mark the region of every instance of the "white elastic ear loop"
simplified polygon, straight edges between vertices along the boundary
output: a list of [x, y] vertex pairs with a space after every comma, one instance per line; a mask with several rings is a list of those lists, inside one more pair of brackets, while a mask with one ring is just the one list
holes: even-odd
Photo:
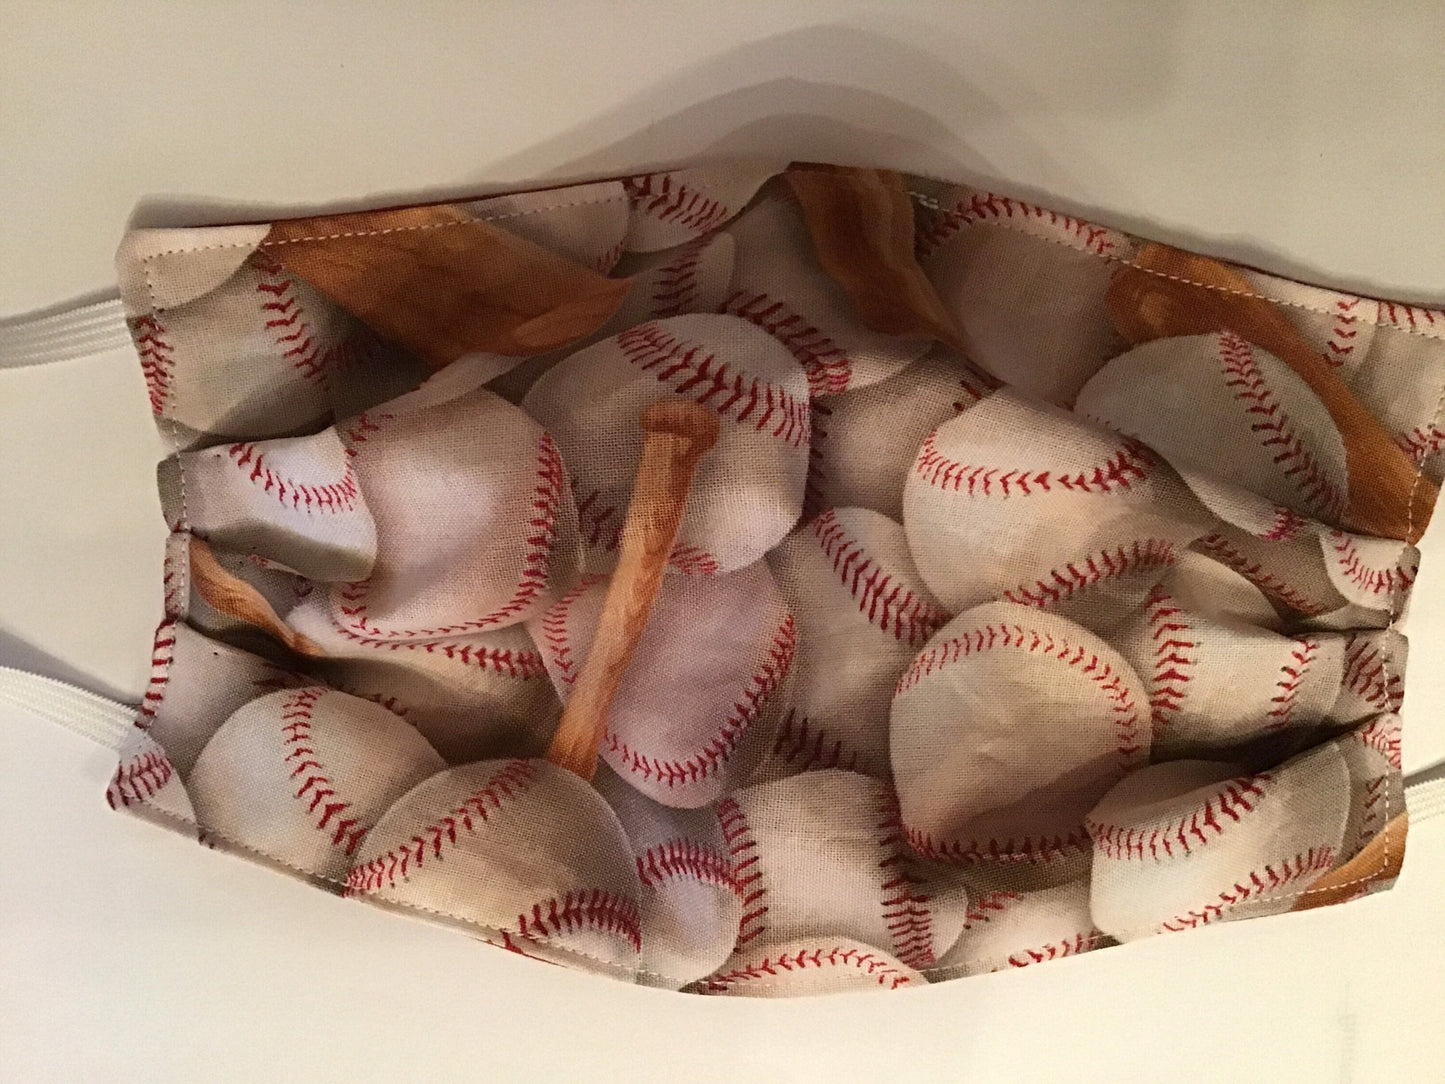
[[121, 300], [113, 294], [99, 300], [43, 315], [28, 315], [0, 321], [0, 369], [24, 367], [97, 355], [128, 346], [131, 341]]
[[76, 686], [40, 675], [7, 667], [0, 667], [0, 705], [11, 705], [55, 723], [110, 749], [119, 750], [134, 728], [136, 709]]

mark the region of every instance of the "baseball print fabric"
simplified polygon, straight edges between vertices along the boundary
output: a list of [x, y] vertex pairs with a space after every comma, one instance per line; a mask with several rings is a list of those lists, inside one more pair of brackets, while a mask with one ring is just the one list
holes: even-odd
[[156, 469], [169, 541], [151, 682], [107, 798], [111, 804], [354, 900], [457, 927], [492, 946], [616, 979], [687, 993], [765, 997], [899, 989], [1059, 959], [1159, 934], [1344, 901], [1389, 887], [1400, 869], [1406, 826], [1399, 757], [1407, 643], [1399, 628], [1445, 465], [1445, 313], [1338, 293], [1182, 251], [995, 193], [877, 170], [738, 161], [435, 205], [235, 226], [132, 231], [117, 256], [121, 293], [155, 419], [171, 451]]

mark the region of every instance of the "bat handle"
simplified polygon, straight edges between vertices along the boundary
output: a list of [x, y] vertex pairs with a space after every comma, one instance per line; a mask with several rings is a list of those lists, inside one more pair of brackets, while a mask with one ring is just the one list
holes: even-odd
[[716, 414], [699, 404], [681, 400], [663, 400], [649, 406], [642, 414], [643, 447], [633, 491], [621, 532], [618, 563], [609, 585], [593, 643], [564, 710], [546, 758], [590, 781], [611, 706], [649, 619], [677, 535], [697, 465], [718, 439], [719, 425]]

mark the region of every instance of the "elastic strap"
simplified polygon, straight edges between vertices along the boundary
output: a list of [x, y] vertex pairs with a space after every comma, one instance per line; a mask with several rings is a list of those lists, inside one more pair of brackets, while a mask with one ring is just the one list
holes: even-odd
[[112, 294], [98, 301], [42, 315], [28, 315], [0, 321], [0, 369], [25, 367], [97, 355], [128, 346], [132, 342], [119, 296]]
[[0, 667], [0, 705], [10, 705], [46, 719], [110, 749], [119, 750], [134, 727], [137, 709], [76, 686], [40, 675], [7, 667]]

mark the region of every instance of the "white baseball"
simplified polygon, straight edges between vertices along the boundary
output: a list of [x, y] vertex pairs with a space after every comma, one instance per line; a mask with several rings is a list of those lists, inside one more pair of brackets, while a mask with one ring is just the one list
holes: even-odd
[[1350, 632], [1344, 646], [1343, 673], [1338, 696], [1327, 714], [1331, 721], [1356, 725], [1382, 713], [1399, 713], [1403, 704], [1403, 684], [1408, 655], [1408, 640], [1393, 628]]
[[960, 187], [945, 193], [933, 224], [921, 233], [922, 265], [961, 329], [970, 356], [984, 371], [1032, 396], [1061, 405], [1070, 404], [1084, 383], [1110, 358], [1127, 348], [1112, 326], [1105, 307], [1105, 295], [1114, 272], [1136, 254], [1136, 244], [1121, 233], [1004, 196]]
[[377, 558], [369, 578], [328, 588], [329, 615], [337, 630], [381, 640], [418, 641], [490, 631], [523, 621], [571, 583], [579, 561], [575, 511], [563, 462], [552, 437], [517, 408], [481, 387], [450, 396], [446, 383], [430, 381], [415, 393], [337, 425], [377, 529]]
[[1023, 967], [1086, 952], [1096, 948], [1103, 937], [1091, 919], [1089, 882], [1087, 878], [1033, 891], [1001, 889], [973, 895], [962, 934], [957, 943], [938, 963], [943, 978], [994, 972]]
[[730, 163], [633, 176], [623, 181], [629, 204], [629, 217], [625, 247], [630, 252], [650, 252], [679, 245], [704, 235], [724, 224], [744, 208], [763, 184], [781, 168], [778, 164], [738, 159]]
[[1195, 928], [1215, 921], [1285, 912], [1316, 878], [1332, 868], [1339, 856], [1350, 805], [1351, 783], [1344, 759], [1336, 746], [1328, 743], [1267, 772], [1239, 776], [1230, 765], [1209, 761], [1174, 761], [1150, 766], [1124, 779], [1091, 810], [1086, 823], [1095, 848], [1090, 910], [1099, 929], [1120, 941]]
[[175, 455], [161, 462], [158, 472], [163, 510], [168, 522], [178, 523], [217, 547], [267, 558], [314, 580], [364, 580], [376, 559], [376, 528], [356, 478], [351, 459], [333, 427], [309, 436], [238, 442]]
[[1122, 656], [1087, 629], [1059, 616], [1005, 602], [985, 604], [959, 615], [936, 634], [899, 681], [891, 713], [892, 767], [910, 842], [924, 856], [955, 862], [1050, 862], [1076, 854], [1089, 846], [1082, 819], [1103, 794], [1127, 772], [1148, 762], [1150, 747], [1148, 703], [1142, 682]]
[[305, 684], [304, 678], [223, 641], [211, 639], [175, 618], [167, 618], [160, 624], [155, 635], [149, 680], [138, 715], [138, 723], [164, 750], [170, 762], [182, 778], [187, 778], [206, 743], [230, 716], [250, 701], [286, 688]]
[[488, 387], [510, 402], [520, 404], [539, 377], [569, 355], [643, 322], [695, 313], [714, 313], [726, 296], [733, 268], [733, 242], [725, 233], [713, 233], [669, 250], [623, 257], [613, 275], [630, 279], [629, 288], [618, 311], [595, 334], [567, 347], [521, 360], [504, 374], [490, 381]]
[[123, 809], [155, 820], [165, 826], [195, 836], [196, 816], [187, 792], [165, 750], [142, 729], [137, 729], [129, 734], [120, 749], [117, 768], [106, 790], [106, 801], [111, 809]]
[[285, 270], [264, 248], [256, 247], [237, 268], [208, 292], [172, 307], [160, 306], [132, 312], [131, 327], [154, 414], [172, 424], [170, 436], [184, 446], [221, 437], [261, 439], [297, 432], [328, 418], [331, 409], [328, 385], [331, 371], [344, 363], [358, 324], [347, 313], [309, 285]]
[[732, 953], [743, 911], [741, 894], [734, 880], [730, 856], [713, 809], [677, 809], [655, 803], [603, 765], [592, 782], [617, 815], [631, 845], [640, 886], [640, 924], [642, 945], [638, 978], [643, 983], [676, 989], [716, 971]]
[[815, 254], [812, 238], [800, 207], [783, 183], [770, 185], [753, 205], [726, 229], [737, 244], [732, 291], [722, 310], [753, 322], [785, 346], [806, 374], [812, 396], [832, 395], [887, 379], [929, 350], [931, 342], [925, 339], [906, 339], [870, 329], [861, 321], [848, 294], [824, 271]]
[[1263, 296], [1274, 302], [1278, 310], [1319, 354], [1326, 364], [1349, 384], [1370, 352], [1376, 328], [1376, 302], [1353, 295], [1296, 282], [1252, 269], [1234, 268]]
[[[792, 665], [796, 636], [794, 618], [766, 566], [760, 562], [737, 572], [708, 577], [665, 577], [630, 665], [615, 695], [599, 756], [632, 786], [665, 805], [688, 808], [710, 804], [726, 791], [738, 768], [736, 750]], [[589, 577], [527, 625], [564, 703], [574, 687], [596, 631], [609, 583], [600, 577]]]
[[615, 815], [593, 788], [577, 776], [545, 760], [517, 759], [478, 762], [448, 769], [426, 779], [395, 802], [358, 850], [347, 882], [347, 894], [458, 922], [526, 953], [566, 965], [612, 972], [631, 980], [637, 971], [641, 943], [638, 878], [628, 841]]
[[542, 756], [556, 725], [561, 708], [540, 653], [521, 625], [449, 638], [401, 641], [369, 637], [333, 625], [324, 599], [317, 594], [290, 613], [286, 623], [325, 650], [326, 658], [313, 661], [311, 668], [335, 688], [379, 703], [415, 727], [449, 764], [511, 756]]
[[768, 944], [744, 953], [692, 988], [701, 994], [758, 997], [790, 997], [876, 990], [887, 991], [927, 985], [925, 976], [882, 950], [845, 937], [827, 935], [796, 939], [783, 944]]
[[440, 757], [415, 729], [381, 706], [321, 686], [279, 691], [249, 702], [224, 722], [199, 755], [188, 781], [199, 824], [209, 837], [238, 846], [316, 878], [335, 881], [345, 876], [365, 837], [382, 813], [414, 784], [445, 767]]
[[1402, 608], [1418, 570], [1420, 554], [1415, 547], [1398, 540], [1358, 535], [1335, 529], [1319, 532], [1319, 545], [1324, 557], [1325, 569], [1335, 589], [1349, 606], [1396, 615]]
[[1278, 631], [1282, 625], [1279, 612], [1262, 590], [1228, 566], [1200, 552], [1190, 549], [1179, 553], [1176, 563], [1166, 571], [1161, 581], [1168, 593], [1187, 609], [1205, 613], [1219, 619]]
[[717, 444], [697, 467], [671, 563], [676, 572], [706, 574], [737, 569], [756, 561], [796, 524], [801, 510], [809, 437], [808, 389], [797, 363], [773, 338], [739, 319], [712, 314], [693, 314], [642, 324], [573, 354], [538, 378], [522, 406], [552, 434], [571, 475], [590, 570], [603, 571], [613, 563], [640, 456], [643, 436], [637, 420], [648, 405], [666, 398], [689, 398], [716, 412], [723, 423]]
[[1052, 406], [1032, 402], [1003, 388], [934, 431], [923, 443], [906, 482], [903, 501], [905, 530], [920, 574], [938, 599], [954, 612], [988, 600], [1002, 599], [1070, 616], [1102, 631], [1131, 612], [1178, 553], [1212, 521], [1171, 470], [1148, 449]]
[[935, 600], [914, 569], [902, 526], [883, 515], [860, 507], [828, 510], [796, 530], [768, 555], [768, 563], [795, 616], [798, 640], [789, 692], [790, 704], [760, 778], [828, 766], [854, 770], [885, 780], [890, 779], [888, 721], [894, 686], [915, 655], [950, 616]]
[[1344, 607], [1347, 603], [1334, 587], [1327, 572], [1318, 538], [1312, 530], [1281, 539], [1265, 539], [1221, 521], [1192, 544], [1192, 549], [1231, 570], [1257, 588], [1279, 612], [1294, 620], [1322, 618]]
[[[1349, 485], [1344, 444], [1328, 410], [1304, 380], [1283, 362], [1232, 333], [1164, 338], [1138, 346], [1108, 363], [1078, 394], [1077, 412], [1150, 445], [1190, 480], [1193, 474], [1237, 486], [1301, 514], [1328, 522], [1337, 521], [1348, 506]], [[1208, 504], [1213, 490], [1200, 488], [1198, 495]], [[1222, 516], [1229, 515], [1230, 506], [1215, 509]]]
[[743, 896], [743, 915], [737, 934], [737, 959], [744, 960], [760, 946], [818, 937], [840, 936], [879, 948], [917, 970], [931, 967], [952, 947], [963, 927], [967, 905], [966, 887], [954, 871], [929, 866], [910, 849], [899, 815], [897, 797], [890, 785], [849, 771], [821, 770], [741, 789], [718, 804], [717, 815], [733, 861], [734, 878]]
[[1376, 303], [1376, 330], [1363, 363], [1346, 379], [1359, 399], [1376, 416], [1427, 477], [1438, 484], [1445, 478], [1445, 421], [1442, 417], [1442, 390], [1445, 386], [1445, 311], [1383, 302]]
[[1174, 594], [1168, 581], [1154, 585], [1140, 614], [1117, 633], [1113, 643], [1145, 683], [1150, 710], [1154, 755], [1158, 758], [1201, 756], [1256, 739], [1318, 725], [1332, 707], [1340, 689], [1344, 650], [1344, 639], [1335, 633], [1307, 632], [1291, 636], [1194, 608]]
[[1381, 833], [1389, 822], [1407, 810], [1401, 768], [1401, 721], [1398, 715], [1388, 713], [1377, 716], [1335, 741], [1349, 772], [1351, 783], [1351, 800], [1341, 850], [1336, 863], [1337, 867], [1352, 858]]
[[972, 369], [962, 355], [940, 345], [889, 379], [838, 395], [814, 398], [812, 406], [812, 436], [805, 512], [811, 515], [830, 507], [867, 507], [896, 520], [902, 520], [904, 485], [920, 445], [938, 425], [962, 412], [996, 389], [998, 383]]

